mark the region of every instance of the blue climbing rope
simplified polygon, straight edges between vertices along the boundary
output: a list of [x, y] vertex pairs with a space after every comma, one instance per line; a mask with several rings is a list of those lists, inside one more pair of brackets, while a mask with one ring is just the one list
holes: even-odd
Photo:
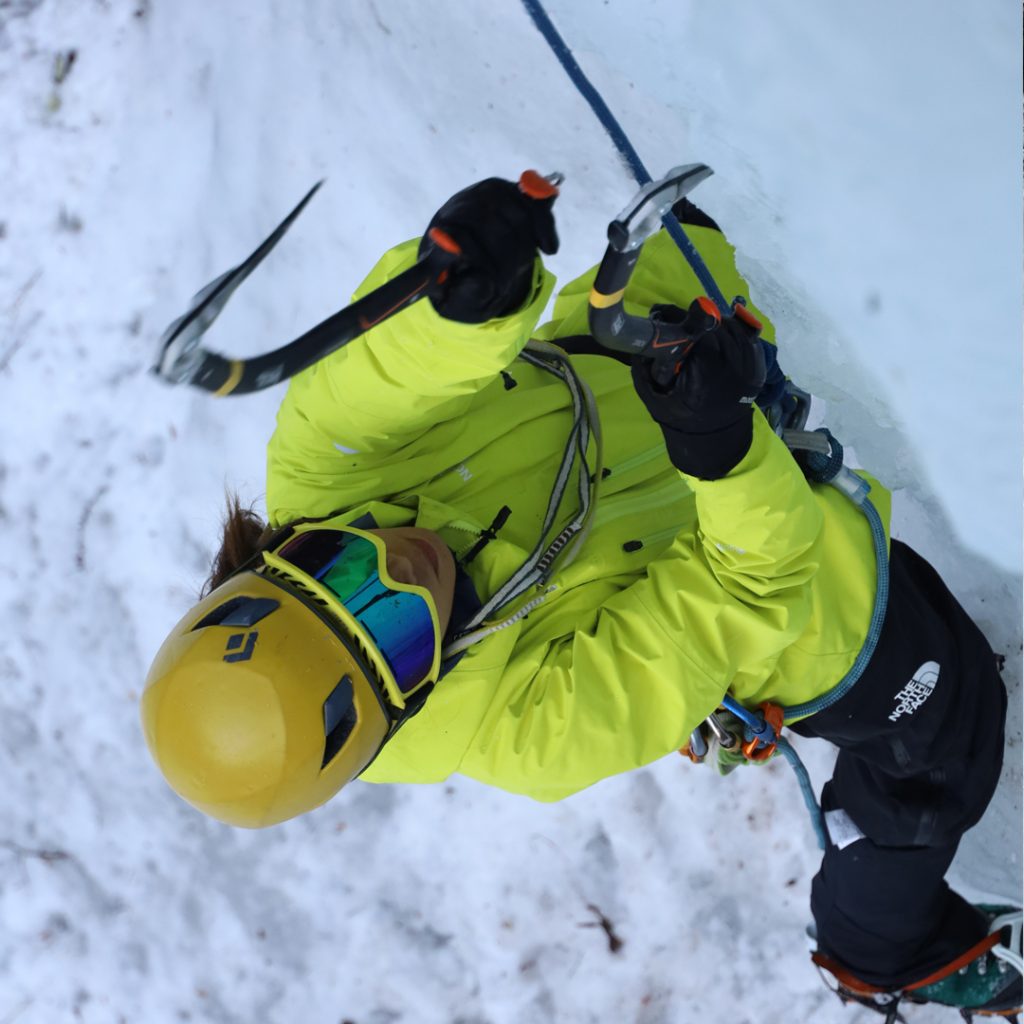
[[[651, 176], [617, 120], [597, 90], [584, 73], [567, 45], [555, 27], [539, 0], [523, 0], [524, 7], [574, 84], [587, 101], [641, 187], [653, 181]], [[693, 270], [707, 294], [727, 316], [733, 303], [727, 302], [704, 261], [673, 213], [669, 210], [662, 219], [663, 224]]]
[[778, 736], [762, 712], [749, 710], [727, 693], [722, 700], [722, 707], [736, 717], [744, 726], [744, 738], [749, 741], [755, 739], [766, 746], [774, 746], [787, 760], [795, 773], [820, 849], [825, 851], [827, 842], [823, 814], [815, 796], [809, 774], [798, 753], [786, 737]]
[[819, 848], [823, 851], [827, 848], [827, 836], [824, 821], [824, 816], [815, 796], [809, 774], [798, 753], [787, 738], [780, 736], [777, 740], [777, 749], [787, 759], [795, 774], [816, 835]]
[[874, 549], [874, 603], [864, 642], [848, 673], [829, 691], [798, 705], [791, 705], [782, 709], [787, 721], [812, 715], [831, 707], [849, 692], [864, 672], [879, 642], [889, 603], [889, 546], [886, 539], [886, 530], [878, 509], [872, 505], [868, 496], [872, 487], [867, 481], [843, 465], [843, 447], [827, 429], [819, 428], [828, 438], [834, 453], [827, 457], [810, 452], [806, 457], [806, 470], [808, 478], [835, 486], [863, 512], [871, 529], [871, 539]]
[[[833, 689], [811, 701], [783, 708], [785, 720], [807, 717], [832, 705], [844, 696], [860, 678], [872, 656], [879, 640], [888, 600], [888, 551], [885, 530], [878, 512], [868, 498], [870, 484], [842, 465], [842, 448], [829, 433], [833, 448], [832, 457], [808, 455], [808, 475], [811, 479], [832, 484], [854, 502], [868, 519], [874, 544], [877, 574], [875, 601], [867, 637], [851, 669]], [[651, 176], [617, 120], [597, 90], [589, 80], [538, 0], [522, 0], [526, 11], [551, 48], [571, 80], [592, 109], [639, 184], [643, 186], [653, 181]], [[799, 755], [787, 739], [775, 735], [763, 714], [749, 711], [727, 694], [722, 705], [743, 722], [748, 739], [756, 738], [766, 745], [773, 742], [794, 770], [821, 849], [825, 849], [827, 840], [823, 816], [814, 794], [808, 773]], [[663, 224], [690, 265], [708, 295], [724, 313], [731, 310], [732, 303], [727, 302], [705, 263], [674, 214], [670, 210], [663, 218]]]

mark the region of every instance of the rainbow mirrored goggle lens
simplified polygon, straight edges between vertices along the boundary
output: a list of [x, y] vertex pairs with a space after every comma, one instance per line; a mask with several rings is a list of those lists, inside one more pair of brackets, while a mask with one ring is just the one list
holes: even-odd
[[436, 681], [440, 660], [441, 641], [437, 616], [432, 600], [425, 588], [395, 582], [386, 571], [386, 546], [377, 536], [352, 529], [313, 528], [293, 535], [274, 552], [270, 559], [280, 559], [299, 570], [337, 600], [362, 629], [389, 669], [398, 691], [399, 703], [425, 683]]

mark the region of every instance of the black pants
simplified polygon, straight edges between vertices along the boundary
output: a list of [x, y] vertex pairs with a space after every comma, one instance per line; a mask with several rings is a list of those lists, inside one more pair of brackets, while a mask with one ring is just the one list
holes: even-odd
[[833, 777], [822, 793], [831, 839], [810, 895], [820, 949], [868, 983], [892, 988], [921, 979], [979, 941], [987, 933], [985, 918], [945, 884], [944, 877], [963, 833], [980, 819], [995, 789], [1002, 762], [1006, 695], [990, 645], [929, 564], [907, 546], [893, 540], [890, 561], [891, 591], [881, 639], [863, 677], [838, 704], [795, 725], [794, 732], [827, 739], [840, 748]]

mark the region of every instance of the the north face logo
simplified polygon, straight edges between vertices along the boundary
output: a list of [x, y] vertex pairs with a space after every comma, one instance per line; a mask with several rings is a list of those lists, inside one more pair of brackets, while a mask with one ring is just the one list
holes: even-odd
[[939, 664], [933, 661], [925, 662], [917, 671], [910, 682], [905, 685], [896, 696], [897, 705], [888, 718], [894, 722], [904, 714], [913, 714], [930, 697], [934, 690], [938, 680], [940, 669]]

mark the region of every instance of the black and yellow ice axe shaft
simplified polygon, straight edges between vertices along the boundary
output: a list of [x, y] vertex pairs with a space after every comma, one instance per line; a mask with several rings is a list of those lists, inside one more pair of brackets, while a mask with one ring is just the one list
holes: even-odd
[[[200, 342], [235, 290], [279, 242], [323, 182], [316, 184], [258, 248], [237, 266], [211, 282], [194, 297], [188, 311], [169, 326], [162, 336], [154, 372], [167, 383], [191, 385], [219, 396], [249, 393], [267, 388], [302, 371], [443, 285], [450, 271], [462, 256], [457, 242], [440, 229], [431, 229], [428, 236], [432, 244], [416, 264], [360, 299], [337, 312], [297, 338], [272, 351], [256, 357], [239, 359], [221, 355], [204, 347]], [[523, 172], [518, 185], [530, 198], [547, 198], [556, 193], [563, 176], [555, 174], [545, 177], [534, 171]]]
[[[626, 312], [624, 304], [625, 291], [645, 241], [661, 228], [663, 220], [676, 203], [712, 174], [711, 168], [701, 162], [672, 168], [665, 176], [642, 187], [622, 212], [609, 224], [607, 248], [600, 264], [589, 298], [588, 320], [592, 335], [604, 347], [631, 355], [652, 358], [656, 365], [655, 379], [670, 379], [693, 337], [690, 324], [663, 323], [656, 315], [638, 316]], [[714, 304], [707, 300], [709, 317], [719, 315]]]

